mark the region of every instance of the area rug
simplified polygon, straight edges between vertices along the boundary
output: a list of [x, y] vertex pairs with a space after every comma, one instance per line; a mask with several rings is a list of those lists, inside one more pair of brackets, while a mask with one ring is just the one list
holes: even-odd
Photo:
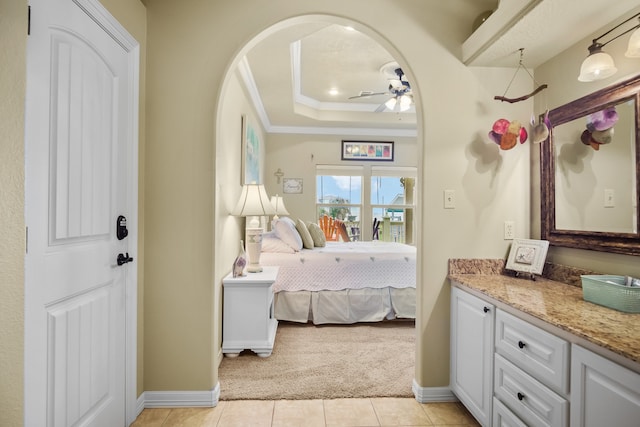
[[330, 325], [320, 326], [283, 322], [279, 323], [272, 355], [266, 358], [261, 358], [246, 349], [236, 358], [224, 357], [219, 369], [220, 400], [236, 400], [255, 399], [259, 400], [359, 398], [374, 397], [413, 397], [411, 388], [415, 372], [415, 326], [413, 321], [391, 321], [350, 325]]

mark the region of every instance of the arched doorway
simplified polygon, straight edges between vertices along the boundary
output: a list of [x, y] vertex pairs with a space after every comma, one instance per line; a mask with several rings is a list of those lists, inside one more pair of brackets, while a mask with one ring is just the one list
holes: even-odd
[[[230, 141], [238, 140], [234, 137], [238, 129], [238, 123], [235, 118], [245, 105], [235, 99], [231, 99], [228, 95], [231, 90], [238, 90], [238, 85], [236, 73], [244, 58], [254, 46], [277, 34], [281, 30], [292, 26], [304, 24], [321, 26], [335, 24], [345, 26], [355, 26], [364, 34], [379, 43], [381, 47], [388, 51], [403, 69], [408, 76], [412, 75], [410, 66], [404, 59], [400, 50], [395, 47], [374, 30], [357, 22], [338, 17], [326, 15], [308, 15], [285, 20], [263, 31], [242, 47], [227, 68], [218, 105], [218, 111], [216, 131], [216, 166], [215, 170], [216, 182], [224, 182], [237, 174], [232, 165], [237, 165], [240, 160], [239, 145], [231, 148]], [[240, 190], [239, 185], [236, 190], [237, 194], [232, 191], [228, 191], [216, 198], [215, 207], [216, 216], [220, 216], [222, 211], [226, 212], [235, 202]], [[422, 149], [421, 132], [416, 132], [415, 139], [415, 159], [417, 159], [418, 179], [417, 187], [421, 187]], [[240, 239], [241, 231], [237, 228], [233, 231], [225, 230], [221, 228], [228, 226], [228, 221], [216, 221], [216, 228], [220, 227], [219, 232], [223, 235], [233, 234], [236, 241]], [[221, 245], [228, 239], [216, 239], [215, 246], [215, 254], [225, 254], [225, 248]], [[415, 226], [416, 230], [420, 230], [420, 192], [417, 192], [416, 208], [418, 209]], [[220, 262], [219, 266], [222, 270], [229, 264], [229, 260], [216, 256], [216, 263]], [[420, 259], [421, 243], [418, 236], [416, 243], [418, 250], [418, 259]], [[416, 114], [417, 120], [415, 129], [419, 129], [420, 123], [420, 114]], [[419, 96], [416, 92], [415, 104], [419, 108], [420, 103]], [[418, 279], [416, 283], [422, 283]], [[216, 187], [221, 188], [218, 183]], [[221, 313], [218, 317], [221, 320]]]

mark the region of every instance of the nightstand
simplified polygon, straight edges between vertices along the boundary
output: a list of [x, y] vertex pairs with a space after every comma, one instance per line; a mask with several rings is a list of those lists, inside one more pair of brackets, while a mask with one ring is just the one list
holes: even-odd
[[223, 303], [223, 336], [222, 351], [226, 357], [237, 357], [242, 350], [249, 349], [261, 357], [267, 357], [271, 355], [274, 343], [278, 322], [274, 315], [273, 299], [274, 301], [273, 284], [277, 277], [279, 267], [267, 267], [258, 273], [248, 273], [244, 276], [234, 278], [231, 273], [223, 279], [224, 298]]

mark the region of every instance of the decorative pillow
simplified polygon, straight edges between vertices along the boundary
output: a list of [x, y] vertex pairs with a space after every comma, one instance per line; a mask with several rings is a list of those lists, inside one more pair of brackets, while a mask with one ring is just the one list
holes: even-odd
[[274, 232], [268, 232], [262, 234], [262, 245], [261, 250], [262, 252], [285, 253], [295, 253], [295, 250], [290, 246], [276, 236]]
[[294, 221], [286, 217], [275, 219], [272, 223], [272, 227], [277, 237], [296, 251], [302, 250], [303, 244], [302, 239], [296, 228]]
[[307, 224], [308, 230], [313, 240], [315, 247], [325, 247], [326, 243], [326, 239], [324, 233], [318, 224], [311, 222]]
[[300, 235], [302, 239], [303, 243], [303, 247], [306, 249], [314, 249], [314, 242], [312, 237], [305, 223], [299, 218], [296, 222], [296, 228]]

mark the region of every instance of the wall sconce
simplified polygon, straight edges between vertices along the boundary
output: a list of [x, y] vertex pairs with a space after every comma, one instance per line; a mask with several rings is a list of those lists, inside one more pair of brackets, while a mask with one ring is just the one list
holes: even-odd
[[232, 214], [236, 216], [251, 217], [251, 220], [247, 223], [246, 232], [246, 251], [248, 255], [248, 260], [247, 271], [253, 273], [263, 271], [259, 263], [263, 230], [260, 226], [259, 216], [274, 215], [276, 212], [269, 199], [264, 186], [254, 183], [244, 185], [241, 194], [240, 198]]
[[582, 63], [578, 80], [582, 82], [589, 82], [606, 78], [613, 75], [617, 72], [613, 59], [610, 55], [602, 51], [603, 47], [620, 37], [632, 31], [634, 31], [630, 38], [625, 56], [632, 58], [636, 58], [640, 57], [640, 23], [628, 29], [604, 43], [599, 42], [599, 40], [633, 19], [640, 17], [639, 12], [593, 40], [588, 49], [590, 54]]

